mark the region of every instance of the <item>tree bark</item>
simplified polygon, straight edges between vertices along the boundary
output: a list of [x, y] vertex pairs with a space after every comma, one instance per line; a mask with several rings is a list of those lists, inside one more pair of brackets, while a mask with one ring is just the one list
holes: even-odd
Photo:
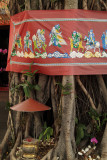
[[[106, 160], [107, 158], [107, 142], [106, 144], [107, 140], [107, 124], [106, 122], [106, 127], [105, 128], [103, 137], [101, 143], [101, 160]], [[100, 89], [104, 99], [106, 106], [107, 109], [107, 97], [106, 99], [107, 95], [107, 89], [104, 81], [102, 75], [98, 75], [97, 78]]]
[[58, 118], [58, 105], [57, 107], [58, 101], [58, 94], [56, 97], [57, 92], [56, 94], [55, 84], [56, 85], [55, 81], [55, 77], [53, 75], [51, 85], [51, 98], [53, 111], [54, 121]]
[[107, 97], [106, 99], [107, 95], [107, 89], [104, 81], [102, 75], [97, 75], [97, 79], [101, 93], [102, 93], [104, 100], [106, 104], [107, 107]]
[[31, 6], [30, 1], [31, 0], [25, 0], [25, 10], [30, 10], [31, 9], [30, 4]]
[[7, 142], [9, 138], [11, 131], [11, 127], [9, 125], [8, 128], [3, 139], [1, 144], [0, 145], [0, 160], [2, 160], [2, 157], [5, 152], [6, 152], [6, 148]]
[[65, 0], [65, 3], [64, 8], [67, 9], [77, 9], [78, 7], [78, 1], [76, 0], [71, 0], [73, 1], [69, 0]]
[[75, 97], [75, 83], [74, 76], [63, 76], [63, 80], [62, 82], [63, 86], [68, 83], [72, 83], [72, 89], [70, 90], [68, 90], [72, 93], [68, 95], [62, 97], [62, 108], [63, 116], [62, 118], [64, 119], [64, 123], [63, 125], [64, 129], [65, 141], [65, 145], [67, 156], [67, 160], [70, 160], [75, 158], [75, 157], [72, 146], [71, 141], [71, 136], [73, 137], [72, 139], [75, 139], [74, 135], [71, 135], [71, 126], [72, 126], [73, 131], [75, 127], [75, 126], [74, 122], [73, 125], [71, 119], [74, 119], [75, 121], [75, 115], [72, 114], [75, 106], [74, 107]]
[[83, 9], [85, 10], [89, 9], [87, 7], [87, 0], [83, 0]]
[[101, 160], [107, 160], [107, 122], [106, 125], [103, 137], [101, 144]]
[[19, 130], [15, 144], [9, 155], [6, 160], [8, 160], [10, 156], [10, 160], [16, 160], [15, 154], [16, 150], [16, 149], [19, 145], [21, 141], [22, 132], [20, 131]]

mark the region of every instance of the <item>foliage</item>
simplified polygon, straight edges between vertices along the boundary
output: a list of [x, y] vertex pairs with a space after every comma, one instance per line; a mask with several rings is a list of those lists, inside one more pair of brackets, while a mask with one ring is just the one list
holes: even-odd
[[59, 85], [59, 86], [62, 90], [62, 95], [68, 95], [72, 92], [70, 91], [72, 88], [72, 83], [66, 83], [64, 86], [60, 83], [55, 83]]
[[5, 108], [5, 109], [10, 110], [11, 104], [8, 102], [7, 101]]
[[[39, 91], [40, 90], [40, 86], [37, 84], [32, 84], [27, 80], [24, 79], [24, 82], [19, 84], [20, 85], [17, 85], [13, 88], [11, 88], [12, 93], [13, 92], [16, 90], [21, 88], [22, 87], [25, 94], [26, 99], [27, 98], [30, 98], [30, 92], [33, 90], [38, 90]], [[33, 63], [31, 63], [29, 69], [30, 70], [24, 70], [21, 72], [26, 72], [22, 75], [29, 77], [31, 77], [33, 79], [35, 75], [38, 71], [39, 70], [35, 70], [34, 72], [31, 71], [31, 67]]]
[[95, 135], [100, 132], [102, 131], [103, 127], [107, 121], [107, 113], [102, 114], [98, 114], [95, 110], [91, 108], [89, 112], [88, 113], [90, 117], [92, 120], [92, 125], [91, 123], [92, 127], [94, 122], [94, 129], [91, 129], [91, 130], [90, 134], [89, 134], [85, 125], [81, 123], [79, 123], [77, 118], [75, 119], [76, 127], [76, 144], [79, 145], [82, 139], [86, 138], [87, 137], [93, 137], [93, 135]]
[[96, 131], [97, 132], [101, 131], [103, 126], [107, 120], [107, 113], [99, 114], [92, 108], [91, 108], [89, 112], [88, 111], [90, 118], [91, 116], [92, 121], [93, 120]]
[[90, 117], [92, 120], [92, 125], [91, 123], [92, 127], [94, 122], [94, 129], [91, 129], [90, 135], [88, 132], [87, 134], [87, 129], [85, 125], [81, 123], [79, 123], [77, 117], [75, 121], [76, 123], [76, 144], [79, 145], [82, 139], [84, 139], [86, 137], [92, 137], [92, 136], [97, 134], [98, 133], [102, 131], [103, 127], [107, 120], [107, 113], [102, 114], [98, 114], [95, 110], [91, 108], [89, 112], [88, 113]]
[[33, 64], [33, 61], [32, 64], [31, 62], [28, 70], [23, 70], [22, 73], [24, 73], [25, 76], [34, 77], [34, 76], [38, 71], [39, 70], [34, 70], [36, 71], [32, 72], [31, 68]]
[[39, 137], [39, 140], [41, 140], [41, 139], [49, 141], [50, 138], [53, 134], [53, 128], [49, 127], [48, 128], [46, 123], [45, 121], [43, 128], [43, 131], [41, 133]]
[[81, 141], [85, 136], [85, 134], [86, 126], [83, 124], [78, 122], [78, 121], [77, 117], [75, 121], [76, 123], [76, 144], [79, 145]]
[[26, 98], [29, 98], [30, 97], [30, 93], [33, 89], [36, 90], [40, 90], [39, 84], [38, 86], [37, 84], [35, 85], [32, 84], [26, 80], [25, 81], [25, 82], [15, 86], [15, 88], [12, 88], [11, 91], [13, 91], [20, 88], [21, 86], [23, 88], [25, 95]]

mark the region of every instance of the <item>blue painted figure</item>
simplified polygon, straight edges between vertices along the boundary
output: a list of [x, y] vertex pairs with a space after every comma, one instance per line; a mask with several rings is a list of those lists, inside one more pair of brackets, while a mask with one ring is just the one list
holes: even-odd
[[84, 41], [86, 41], [86, 51], [92, 49], [94, 49], [94, 53], [95, 51], [98, 47], [100, 53], [100, 43], [97, 41], [95, 41], [95, 36], [92, 29], [91, 29], [88, 34], [88, 38], [87, 36], [85, 36]]
[[95, 43], [95, 36], [92, 29], [91, 29], [89, 33], [89, 44], [92, 45], [90, 44], [94, 45]]
[[101, 38], [102, 42], [103, 50], [107, 49], [107, 30], [104, 32], [103, 33]]
[[33, 54], [32, 46], [32, 42], [29, 38], [30, 36], [30, 32], [28, 31], [27, 30], [26, 35], [24, 38], [24, 52], [27, 51], [28, 52], [27, 48], [28, 49], [29, 48]]

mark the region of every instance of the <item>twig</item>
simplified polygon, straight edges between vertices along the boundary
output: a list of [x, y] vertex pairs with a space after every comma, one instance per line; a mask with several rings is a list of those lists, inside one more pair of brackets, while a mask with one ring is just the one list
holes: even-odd
[[93, 101], [90, 95], [84, 86], [80, 79], [80, 76], [76, 76], [76, 79], [81, 88], [85, 94], [88, 98], [93, 109], [97, 111], [97, 110], [96, 106], [95, 106]]

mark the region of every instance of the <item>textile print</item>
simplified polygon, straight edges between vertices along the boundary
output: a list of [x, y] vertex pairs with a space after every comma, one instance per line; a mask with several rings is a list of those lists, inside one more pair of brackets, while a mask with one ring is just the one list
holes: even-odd
[[10, 29], [9, 50], [7, 67], [7, 71], [21, 72], [26, 69], [29, 69], [30, 64], [33, 62], [32, 67], [32, 71], [37, 70], [41, 73], [49, 75], [77, 75], [100, 74], [107, 74], [107, 11], [88, 11], [76, 9], [71, 10], [35, 11], [25, 11], [15, 15], [11, 17], [10, 24]]

